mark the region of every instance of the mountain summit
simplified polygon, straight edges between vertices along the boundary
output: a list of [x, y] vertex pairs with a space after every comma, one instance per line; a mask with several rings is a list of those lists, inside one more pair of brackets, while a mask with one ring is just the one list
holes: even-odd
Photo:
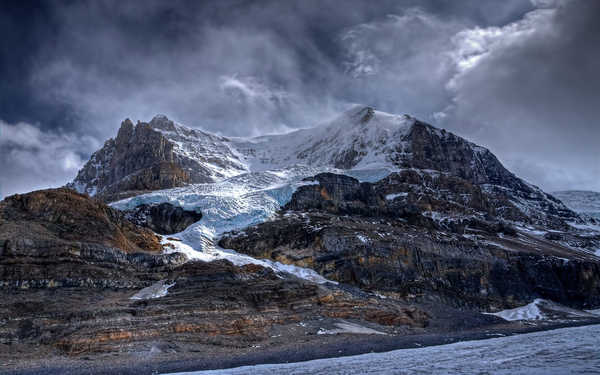
[[108, 140], [101, 149], [94, 153], [69, 187], [107, 201], [112, 201], [150, 191], [183, 186], [195, 183], [213, 183], [246, 173], [273, 170], [282, 170], [299, 166], [341, 171], [347, 170], [358, 171], [386, 170], [391, 171], [414, 169], [426, 174], [446, 174], [458, 177], [478, 186], [494, 197], [493, 204], [506, 219], [550, 223], [554, 226], [560, 226], [566, 221], [580, 221], [580, 217], [556, 199], [508, 171], [490, 151], [443, 129], [439, 129], [407, 115], [395, 115], [375, 110], [371, 107], [357, 106], [343, 113], [336, 118], [308, 129], [303, 129], [280, 135], [270, 135], [247, 138], [228, 138], [197, 130], [175, 123], [163, 115], [157, 115], [149, 123], [139, 122], [135, 126], [129, 119], [123, 122], [115, 139]]

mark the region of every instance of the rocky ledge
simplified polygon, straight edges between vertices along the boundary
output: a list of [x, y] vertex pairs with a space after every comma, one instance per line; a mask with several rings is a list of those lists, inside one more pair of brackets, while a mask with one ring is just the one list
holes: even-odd
[[182, 231], [192, 224], [198, 221], [202, 218], [202, 213], [184, 209], [180, 207], [176, 207], [169, 203], [162, 203], [152, 205], [142, 204], [131, 210], [124, 211], [125, 217], [132, 222], [139, 226], [146, 227], [160, 234], [174, 234]]

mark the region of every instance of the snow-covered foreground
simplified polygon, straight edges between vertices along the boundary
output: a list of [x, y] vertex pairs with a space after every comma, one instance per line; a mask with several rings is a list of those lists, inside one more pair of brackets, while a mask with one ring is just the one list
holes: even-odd
[[248, 366], [231, 369], [185, 373], [190, 375], [259, 374], [295, 375], [306, 374], [432, 374], [536, 374], [540, 375], [557, 374], [591, 374], [600, 373], [600, 339], [600, 325], [569, 328], [475, 341], [468, 341], [445, 345], [411, 349], [405, 349], [382, 353], [372, 353], [361, 355], [284, 364]]
[[[156, 191], [115, 202], [112, 206], [119, 209], [131, 209], [141, 204], [148, 204], [168, 202], [188, 210], [200, 210], [204, 218], [180, 233], [163, 237], [163, 242], [172, 246], [170, 251], [185, 253], [191, 260], [211, 261], [221, 259], [226, 259], [237, 265], [256, 264], [273, 269], [278, 272], [290, 273], [302, 278], [318, 283], [329, 282], [313, 270], [266, 260], [259, 260], [232, 250], [220, 248], [217, 244], [218, 239], [222, 233], [234, 230], [240, 230], [250, 225], [266, 221], [291, 199], [293, 193], [300, 186], [313, 183], [301, 179], [323, 172], [341, 172], [332, 168], [318, 168], [302, 166], [296, 166], [283, 170], [273, 170], [240, 174], [216, 183], [196, 184], [178, 188]], [[353, 170], [343, 172], [360, 180], [374, 182], [388, 175], [393, 169], [380, 168], [371, 170]]]

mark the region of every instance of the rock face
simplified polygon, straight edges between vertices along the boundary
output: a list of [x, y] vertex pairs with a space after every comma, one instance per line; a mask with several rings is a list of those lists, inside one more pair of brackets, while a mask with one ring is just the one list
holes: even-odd
[[438, 300], [451, 305], [487, 309], [515, 307], [540, 297], [580, 308], [600, 305], [600, 258], [588, 252], [567, 247], [568, 242], [591, 240], [566, 231], [559, 237], [557, 231], [543, 232], [546, 236], [535, 236], [519, 231], [505, 221], [493, 204], [495, 197], [467, 180], [441, 174], [436, 177], [422, 176], [412, 170], [391, 175], [376, 183], [360, 183], [351, 177], [331, 174], [321, 174], [314, 177], [318, 184], [299, 187], [282, 214], [275, 219], [224, 237], [219, 245], [255, 256], [313, 268], [327, 278], [355, 285], [363, 289], [396, 294], [419, 301]]
[[[208, 146], [223, 142], [223, 138], [179, 126], [165, 117], [158, 115], [148, 123], [139, 122], [136, 126], [128, 119], [123, 122], [115, 139], [109, 139], [100, 150], [94, 153], [69, 187], [107, 201], [112, 201], [149, 191], [182, 186], [189, 183], [213, 182], [217, 178], [224, 177], [218, 172], [219, 167], [230, 166], [229, 158], [234, 159], [230, 151], [221, 145], [217, 149], [221, 158], [211, 156], [213, 150]], [[233, 169], [242, 168], [233, 162]], [[188, 143], [189, 149], [183, 146], [184, 142]]]
[[121, 212], [87, 196], [68, 189], [48, 189], [25, 194], [10, 196], [0, 203], [0, 249], [4, 249], [5, 253], [18, 250], [37, 251], [49, 245], [59, 247], [68, 247], [83, 243], [92, 243], [117, 248], [127, 253], [139, 252], [158, 253], [163, 249], [157, 236], [147, 229], [140, 228], [127, 220]]
[[[287, 207], [293, 210], [324, 209], [332, 213], [392, 217], [407, 217], [414, 213], [413, 218], [421, 220], [421, 212], [431, 216], [445, 217], [449, 219], [461, 217], [494, 217], [498, 221], [515, 221], [528, 224], [542, 224], [546, 227], [567, 230], [569, 221], [578, 218], [576, 214], [560, 205], [540, 204], [539, 215], [527, 216], [512, 198], [506, 194], [482, 186], [460, 177], [445, 173], [424, 173], [418, 170], [406, 170], [401, 172], [393, 173], [376, 183], [362, 183], [351, 177], [329, 173], [319, 174], [313, 178], [319, 185], [304, 186], [297, 191]], [[446, 220], [448, 225], [455, 225], [457, 220]]]
[[86, 196], [67, 189], [52, 189], [11, 196], [0, 202], [0, 285], [4, 287], [26, 288], [35, 287], [84, 286], [93, 288], [122, 287], [129, 284], [124, 277], [117, 277], [120, 273], [134, 274], [149, 266], [163, 268], [184, 262], [187, 258], [179, 254], [159, 255], [163, 249], [159, 238], [148, 229], [138, 227], [124, 218], [122, 213]]
[[498, 211], [498, 215], [510, 220], [520, 220], [525, 217], [529, 221], [563, 230], [565, 221], [583, 223], [581, 218], [555, 198], [509, 172], [490, 151], [442, 129], [438, 129], [407, 115], [398, 116], [378, 111], [370, 107], [356, 107], [342, 114], [338, 118], [310, 129], [304, 129], [281, 135], [231, 139], [191, 129], [173, 122], [162, 116], [158, 116], [148, 123], [139, 123], [135, 126], [128, 120], [124, 121], [115, 140], [109, 140], [102, 149], [95, 153], [70, 186], [80, 191], [109, 201], [149, 191], [181, 186], [191, 183], [211, 183], [244, 173], [276, 169], [288, 169], [300, 165], [312, 168], [337, 168], [345, 170], [367, 170], [380, 168], [418, 170], [420, 175], [443, 174], [460, 179], [490, 194], [490, 204]]
[[[315, 319], [353, 319], [369, 325], [410, 330], [426, 326], [430, 316], [418, 308], [397, 302], [382, 300], [375, 297], [359, 297], [338, 289], [330, 289], [300, 280], [282, 279], [268, 269], [257, 266], [236, 267], [224, 261], [210, 263], [193, 262], [168, 270], [147, 267], [145, 279], [130, 276], [130, 285], [117, 289], [61, 288], [0, 289], [4, 302], [0, 308], [3, 317], [10, 317], [0, 328], [0, 343], [9, 348], [35, 344], [41, 352], [76, 355], [133, 350], [161, 343], [172, 345], [211, 345], [225, 347], [245, 347], [268, 340], [274, 326], [284, 327]], [[145, 300], [130, 300], [131, 296], [140, 288], [164, 277], [175, 284], [164, 297]]]
[[169, 203], [163, 203], [152, 205], [143, 204], [138, 206], [132, 210], [124, 211], [125, 217], [136, 225], [149, 228], [155, 232], [161, 234], [174, 234], [182, 231], [192, 224], [198, 221], [202, 218], [202, 214], [194, 211], [185, 210], [180, 207], [176, 207]]
[[[157, 235], [128, 221], [122, 213], [96, 200], [68, 189], [53, 189], [8, 197], [0, 203], [0, 298], [3, 302], [0, 306], [0, 362], [4, 363], [21, 353], [36, 359], [65, 354], [76, 355], [104, 352], [138, 351], [161, 342], [171, 346], [185, 344], [197, 349], [203, 346], [242, 347], [270, 340], [274, 329], [301, 330], [303, 335], [316, 333], [320, 325], [347, 319], [384, 331], [419, 331], [435, 318], [420, 307], [400, 301], [384, 300], [360, 291], [328, 285], [319, 285], [288, 275], [277, 275], [270, 269], [255, 265], [235, 266], [226, 261], [207, 262], [191, 262], [181, 253], [164, 254]], [[173, 285], [161, 298], [136, 300], [129, 299], [139, 291], [157, 283]], [[319, 322], [306, 325], [297, 325], [304, 320]], [[167, 211], [179, 212], [169, 207]], [[181, 225], [172, 221], [170, 225]]]

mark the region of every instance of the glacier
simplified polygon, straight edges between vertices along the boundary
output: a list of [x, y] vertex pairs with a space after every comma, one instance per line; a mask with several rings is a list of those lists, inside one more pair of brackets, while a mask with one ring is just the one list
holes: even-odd
[[[236, 265], [255, 264], [272, 269], [278, 273], [287, 273], [317, 283], [336, 282], [325, 279], [314, 270], [272, 261], [267, 259], [258, 259], [227, 249], [222, 248], [217, 245], [219, 237], [225, 232], [242, 230], [246, 227], [266, 221], [291, 199], [293, 193], [300, 186], [315, 183], [302, 179], [324, 172], [342, 172], [338, 169], [326, 167], [310, 167], [301, 165], [290, 168], [244, 173], [214, 183], [194, 184], [183, 187], [156, 191], [114, 202], [110, 206], [122, 210], [131, 209], [141, 204], [157, 204], [167, 202], [185, 209], [201, 211], [204, 217], [180, 233], [162, 237], [162, 242], [167, 248], [166, 252], [182, 252], [190, 259], [208, 262], [224, 258]], [[349, 175], [353, 175], [363, 181], [376, 181], [392, 172], [392, 167], [378, 169], [361, 169], [343, 172]]]
[[[407, 137], [417, 120], [407, 115], [393, 115], [366, 107], [358, 106], [329, 121], [311, 129], [303, 129], [284, 134], [244, 138], [223, 137], [188, 128], [160, 116], [156, 117], [149, 123], [173, 144], [177, 155], [195, 161], [207, 171], [210, 182], [192, 184], [182, 187], [155, 191], [111, 203], [114, 208], [128, 210], [142, 204], [156, 204], [167, 202], [185, 209], [201, 211], [204, 218], [185, 230], [162, 240], [169, 250], [183, 253], [193, 260], [210, 261], [224, 258], [237, 265], [252, 263], [271, 268], [278, 272], [290, 273], [315, 282], [323, 283], [328, 282], [314, 271], [264, 260], [260, 260], [217, 246], [219, 238], [224, 232], [237, 231], [268, 220], [291, 199], [292, 194], [300, 185], [315, 183], [302, 180], [323, 172], [329, 172], [348, 175], [364, 182], [377, 182], [392, 173], [408, 169], [435, 175], [443, 172], [426, 169], [400, 168], [397, 159], [408, 158], [412, 152]], [[513, 196], [513, 202], [523, 213], [544, 212], [542, 205], [562, 206], [550, 200], [537, 188], [521, 181], [532, 189], [533, 199]], [[484, 148], [466, 141], [465, 145], [479, 155], [490, 153]], [[486, 184], [482, 188], [508, 191], [506, 187]], [[439, 129], [428, 127], [428, 132], [447, 134]], [[391, 200], [397, 198], [399, 194], [387, 194], [386, 199]]]
[[341, 374], [348, 375], [371, 374], [519, 374], [549, 375], [600, 373], [600, 357], [598, 353], [598, 337], [600, 333], [600, 325], [567, 328], [473, 341], [466, 341], [443, 345], [409, 349], [403, 349], [381, 353], [371, 353], [346, 357], [330, 358], [294, 363], [268, 364], [227, 369], [180, 373], [176, 375], [225, 375], [258, 374], [296, 375], [309, 374]]

